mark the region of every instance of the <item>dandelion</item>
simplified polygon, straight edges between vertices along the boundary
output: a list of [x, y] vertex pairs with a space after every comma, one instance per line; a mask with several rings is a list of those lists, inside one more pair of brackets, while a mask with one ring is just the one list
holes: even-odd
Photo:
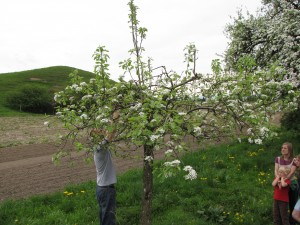
[[47, 121], [45, 121], [44, 124], [45, 126], [49, 126], [49, 122]]

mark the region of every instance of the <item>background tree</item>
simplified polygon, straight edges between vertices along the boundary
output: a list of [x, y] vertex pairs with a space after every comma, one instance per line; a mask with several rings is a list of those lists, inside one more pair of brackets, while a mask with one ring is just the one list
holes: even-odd
[[227, 68], [234, 71], [238, 70], [237, 66], [240, 59], [246, 56], [250, 56], [255, 60], [255, 64], [252, 70], [261, 69], [266, 69], [275, 64], [279, 65], [283, 71], [284, 77], [280, 78], [287, 82], [292, 82], [296, 88], [299, 87], [300, 73], [300, 0], [262, 0], [263, 6], [256, 15], [249, 14], [245, 16], [240, 12], [234, 20], [232, 24], [227, 25], [226, 32], [230, 40], [228, 48], [225, 53], [225, 60]]
[[[94, 128], [104, 128], [110, 131], [117, 130], [117, 135], [111, 146], [119, 155], [129, 149], [143, 150], [143, 191], [141, 225], [151, 225], [151, 202], [153, 191], [153, 172], [155, 151], [165, 151], [166, 161], [159, 167], [162, 177], [181, 176], [186, 180], [193, 180], [197, 178], [197, 173], [191, 165], [186, 165], [179, 157], [182, 152], [190, 149], [184, 138], [189, 134], [199, 141], [221, 139], [231, 140], [240, 137], [259, 144], [270, 135], [271, 127], [269, 117], [275, 112], [288, 104], [296, 92], [289, 92], [293, 87], [288, 83], [277, 82], [273, 77], [278, 76], [277, 70], [253, 72], [251, 60], [243, 60], [239, 65], [242, 69], [237, 73], [224, 73], [217, 60], [212, 63], [213, 74], [205, 76], [196, 72], [197, 49], [194, 44], [189, 44], [185, 49], [184, 57], [187, 67], [181, 74], [168, 70], [163, 66], [153, 67], [150, 60], [143, 57], [145, 49], [141, 46], [146, 37], [147, 29], [139, 26], [139, 22], [137, 18], [137, 8], [132, 0], [128, 4], [130, 8], [129, 20], [133, 43], [129, 58], [120, 63], [124, 73], [114, 85], [109, 82], [108, 51], [103, 46], [98, 47], [94, 54], [96, 76], [89, 83], [83, 82], [76, 72], [71, 74], [72, 84], [63, 91], [56, 93], [55, 100], [59, 106], [57, 115], [64, 123], [69, 132], [65, 138], [73, 141], [78, 150], [90, 152], [91, 146], [100, 141], [89, 138], [89, 131]], [[114, 123], [110, 123], [112, 112], [116, 109], [120, 110], [120, 118]], [[70, 149], [64, 149], [53, 158], [57, 159], [65, 155]], [[290, 94], [281, 99], [281, 89]], [[130, 77], [129, 82], [124, 79]], [[117, 144], [122, 140], [122, 145]]]

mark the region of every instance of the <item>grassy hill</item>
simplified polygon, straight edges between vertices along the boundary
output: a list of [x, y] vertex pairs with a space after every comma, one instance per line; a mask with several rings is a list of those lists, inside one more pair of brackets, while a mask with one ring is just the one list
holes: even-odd
[[[57, 91], [61, 90], [70, 82], [69, 74], [75, 70], [76, 68], [69, 67], [65, 66], [55, 66], [51, 67], [37, 69], [25, 71], [9, 73], [4, 73], [0, 74], [0, 116], [26, 115], [27, 114], [19, 112], [11, 109], [5, 106], [5, 101], [7, 96], [17, 91], [25, 85], [30, 84], [37, 84], [48, 88], [52, 90]], [[95, 75], [90, 72], [78, 69], [77, 69], [80, 76], [84, 77], [87, 81], [88, 80]]]

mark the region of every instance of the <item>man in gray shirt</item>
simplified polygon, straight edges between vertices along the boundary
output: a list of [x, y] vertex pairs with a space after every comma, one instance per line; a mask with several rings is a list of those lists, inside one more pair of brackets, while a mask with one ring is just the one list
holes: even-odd
[[[102, 130], [97, 130], [93, 129], [90, 135], [104, 134], [105, 138], [101, 143], [97, 145], [93, 148], [94, 152], [94, 161], [96, 169], [97, 176], [97, 180], [96, 195], [100, 210], [99, 211], [100, 225], [116, 225], [116, 191], [114, 186], [117, 181], [115, 168], [112, 159], [111, 153], [109, 149], [109, 143], [114, 139], [115, 132], [109, 133]], [[115, 111], [113, 114], [113, 120], [119, 117], [119, 112]]]

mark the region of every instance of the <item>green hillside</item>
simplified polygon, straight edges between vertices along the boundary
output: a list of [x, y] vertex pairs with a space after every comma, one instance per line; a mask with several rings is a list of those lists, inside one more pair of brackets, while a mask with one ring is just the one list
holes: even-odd
[[[5, 106], [5, 100], [7, 96], [17, 91], [25, 85], [30, 84], [37, 84], [48, 88], [54, 91], [58, 91], [63, 89], [70, 81], [69, 74], [77, 69], [71, 67], [63, 66], [54, 66], [50, 67], [25, 71], [9, 73], [4, 73], [0, 74], [0, 116], [8, 116], [21, 115], [26, 114], [16, 111], [12, 110]], [[78, 69], [77, 68], [79, 75], [83, 77], [88, 80], [94, 76], [94, 74], [90, 72]]]

